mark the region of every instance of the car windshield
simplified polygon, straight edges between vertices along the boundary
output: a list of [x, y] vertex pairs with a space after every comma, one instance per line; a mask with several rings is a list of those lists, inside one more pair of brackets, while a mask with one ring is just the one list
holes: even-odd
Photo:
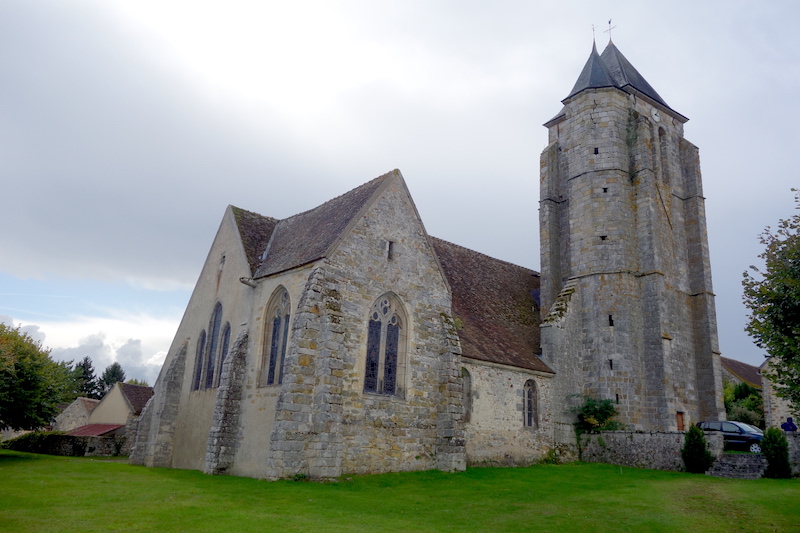
[[732, 422], [730, 423], [734, 425], [738, 428], [747, 433], [761, 433], [761, 431], [754, 427], [749, 424], [740, 422]]
[[763, 434], [763, 431], [759, 428], [750, 424], [742, 423], [745, 426], [750, 429], [754, 432], [761, 434]]

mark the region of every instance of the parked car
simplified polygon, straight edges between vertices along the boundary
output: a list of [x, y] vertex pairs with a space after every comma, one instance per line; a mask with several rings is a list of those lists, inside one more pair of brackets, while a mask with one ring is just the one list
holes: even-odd
[[722, 432], [725, 446], [727, 448], [743, 449], [755, 453], [761, 453], [761, 441], [763, 437], [763, 433], [760, 429], [745, 423], [732, 421], [703, 421], [696, 424], [699, 428], [709, 432]]

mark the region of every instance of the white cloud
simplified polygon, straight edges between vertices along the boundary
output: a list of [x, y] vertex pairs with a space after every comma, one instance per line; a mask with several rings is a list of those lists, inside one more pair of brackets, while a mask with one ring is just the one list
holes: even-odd
[[51, 356], [57, 361], [78, 361], [87, 355], [91, 358], [98, 377], [106, 367], [115, 361], [120, 363], [126, 373], [126, 378], [144, 379], [153, 386], [166, 354], [165, 347], [169, 346], [179, 323], [179, 319], [161, 318], [144, 315], [121, 315], [115, 318], [101, 317], [75, 317], [68, 321], [50, 322], [41, 323], [36, 326], [47, 335], [47, 344], [52, 347]]

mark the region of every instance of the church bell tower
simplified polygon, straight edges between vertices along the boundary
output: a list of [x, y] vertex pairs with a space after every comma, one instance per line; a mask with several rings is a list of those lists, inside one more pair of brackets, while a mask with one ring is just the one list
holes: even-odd
[[[633, 430], [682, 430], [703, 419], [724, 419], [718, 341], [698, 149], [682, 136], [687, 118], [671, 108], [610, 41], [601, 56], [595, 46], [572, 91], [562, 102], [565, 107], [545, 125], [549, 131], [549, 143], [541, 155], [540, 211], [541, 257], [542, 358], [556, 373], [552, 400], [557, 404], [576, 394], [615, 401], [619, 420]], [[565, 423], [572, 419], [568, 412], [553, 415]]]

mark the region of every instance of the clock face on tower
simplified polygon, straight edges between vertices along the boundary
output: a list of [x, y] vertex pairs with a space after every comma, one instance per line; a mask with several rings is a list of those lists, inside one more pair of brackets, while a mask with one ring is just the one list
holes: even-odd
[[661, 117], [658, 110], [656, 108], [652, 108], [651, 111], [651, 115], [652, 119], [656, 122], [660, 122], [661, 121]]

